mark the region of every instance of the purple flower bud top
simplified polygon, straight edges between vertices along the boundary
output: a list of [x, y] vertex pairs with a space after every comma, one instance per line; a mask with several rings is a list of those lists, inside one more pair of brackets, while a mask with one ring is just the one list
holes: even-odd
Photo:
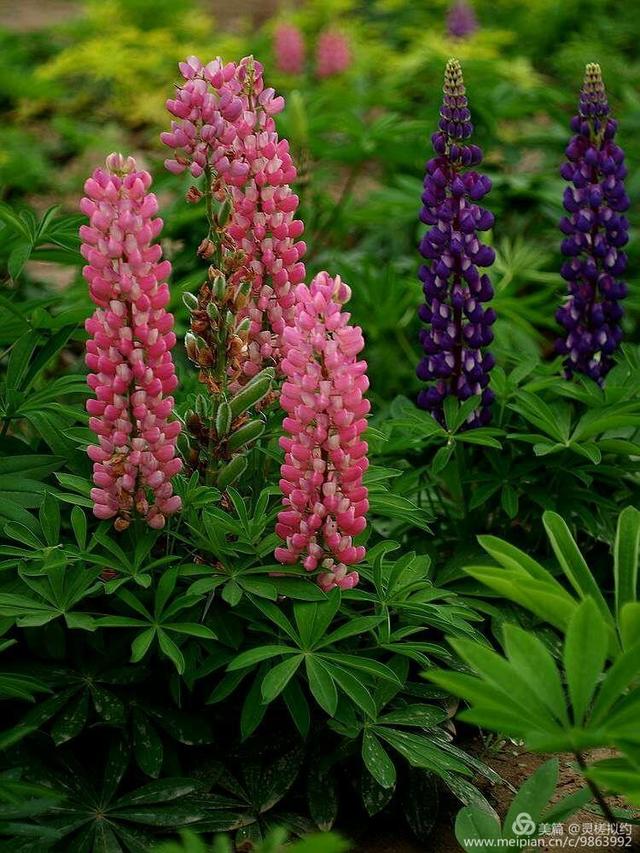
[[423, 284], [425, 303], [419, 308], [419, 315], [426, 325], [419, 335], [424, 354], [417, 368], [417, 376], [429, 385], [418, 393], [417, 405], [430, 412], [440, 423], [444, 421], [443, 402], [451, 394], [461, 401], [477, 395], [481, 401], [467, 421], [467, 428], [488, 424], [490, 418], [490, 405], [494, 396], [489, 387], [489, 373], [494, 364], [494, 357], [484, 349], [494, 339], [491, 327], [495, 320], [495, 310], [484, 306], [494, 295], [489, 277], [478, 269], [491, 266], [495, 257], [493, 249], [479, 240], [478, 233], [490, 229], [494, 221], [493, 215], [477, 203], [491, 190], [491, 180], [471, 168], [482, 161], [482, 149], [468, 141], [473, 131], [460, 64], [452, 58], [446, 65], [443, 103], [440, 113], [439, 130], [431, 137], [436, 156], [427, 162], [420, 218], [429, 227], [420, 244], [420, 252], [426, 263], [419, 268], [419, 277]]
[[564, 193], [565, 215], [559, 224], [564, 236], [560, 250], [566, 259], [560, 271], [568, 286], [568, 298], [555, 316], [566, 334], [556, 342], [557, 352], [565, 356], [565, 373], [568, 378], [577, 372], [588, 376], [600, 384], [613, 365], [613, 355], [622, 338], [621, 320], [624, 312], [619, 302], [626, 296], [627, 286], [620, 278], [626, 269], [627, 259], [622, 247], [628, 242], [628, 222], [624, 214], [630, 204], [624, 185], [626, 170], [623, 151], [614, 141], [617, 123], [609, 114], [609, 107], [599, 65], [588, 64], [579, 101], [579, 113], [570, 121], [574, 134], [566, 149], [567, 159], [560, 172], [569, 184]]
[[458, 39], [467, 39], [472, 35], [480, 28], [474, 11], [471, 5], [465, 0], [455, 0], [450, 7], [446, 18], [447, 30], [450, 37]]

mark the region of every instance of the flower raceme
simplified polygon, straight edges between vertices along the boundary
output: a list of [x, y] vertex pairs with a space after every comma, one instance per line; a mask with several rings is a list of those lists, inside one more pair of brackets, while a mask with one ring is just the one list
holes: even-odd
[[626, 170], [623, 151], [614, 141], [617, 124], [611, 117], [599, 65], [589, 64], [587, 68], [579, 103], [579, 113], [572, 119], [571, 127], [575, 134], [566, 149], [567, 160], [560, 173], [572, 185], [565, 190], [564, 205], [567, 214], [559, 224], [565, 236], [561, 249], [566, 259], [560, 272], [568, 283], [568, 300], [557, 312], [557, 318], [566, 335], [557, 342], [557, 351], [565, 357], [565, 370], [568, 377], [578, 371], [601, 383], [613, 364], [612, 355], [622, 339], [621, 319], [624, 311], [618, 302], [626, 296], [627, 286], [620, 278], [626, 267], [626, 254], [620, 249], [628, 242], [628, 222], [624, 214], [630, 204], [624, 185]]
[[364, 345], [361, 328], [349, 324], [350, 315], [341, 310], [351, 291], [339, 278], [320, 272], [308, 288], [301, 283], [296, 290], [295, 324], [285, 329], [282, 368], [285, 380], [279, 401], [286, 414], [283, 424], [286, 434], [280, 441], [285, 453], [280, 482], [285, 509], [279, 513], [276, 532], [287, 544], [276, 549], [275, 558], [286, 564], [301, 563], [308, 572], [320, 569], [318, 584], [326, 590], [336, 587], [348, 590], [358, 584], [358, 573], [347, 569], [365, 558], [365, 547], [353, 545], [353, 538], [365, 529], [369, 495], [361, 479], [368, 466], [366, 442], [362, 438], [370, 405], [364, 396], [368, 386], [365, 361], [356, 359]]
[[420, 243], [420, 253], [427, 262], [419, 270], [426, 302], [419, 308], [419, 316], [429, 327], [420, 331], [420, 340], [425, 354], [417, 367], [417, 375], [430, 386], [420, 391], [417, 401], [419, 406], [431, 412], [439, 422], [443, 422], [443, 402], [448, 395], [462, 401], [477, 395], [480, 399], [479, 406], [468, 418], [467, 427], [482, 426], [490, 420], [490, 405], [494, 396], [489, 387], [489, 373], [494, 363], [494, 357], [483, 349], [494, 339], [491, 327], [495, 319], [494, 309], [482, 307], [494, 295], [489, 277], [477, 269], [493, 264], [494, 251], [478, 239], [478, 232], [490, 229], [494, 221], [493, 215], [478, 204], [491, 188], [489, 178], [467, 168], [481, 163], [482, 153], [479, 147], [468, 142], [472, 129], [460, 64], [455, 60], [449, 60], [445, 73], [444, 97], [438, 132], [433, 135], [432, 142], [436, 156], [427, 163], [420, 219], [430, 227]]
[[282, 110], [285, 101], [264, 85], [262, 65], [251, 57], [225, 65], [218, 59], [205, 66], [195, 57], [191, 57], [179, 66], [185, 81], [177, 90], [176, 98], [167, 102], [168, 109], [176, 118], [171, 131], [162, 135], [163, 142], [176, 150], [175, 159], [166, 160], [167, 169], [177, 174], [188, 169], [197, 178], [205, 171], [208, 185], [204, 190], [229, 199], [230, 215], [224, 234], [236, 252], [243, 253], [243, 263], [230, 278], [231, 285], [247, 279], [251, 284], [250, 298], [243, 314], [250, 320], [246, 360], [242, 371], [248, 379], [265, 366], [280, 363], [283, 329], [293, 321], [294, 287], [305, 279], [304, 255], [307, 247], [300, 239], [305, 226], [295, 216], [299, 201], [290, 186], [297, 174], [289, 150], [288, 142], [278, 137], [273, 116]]
[[155, 195], [149, 192], [151, 176], [137, 169], [135, 160], [114, 153], [107, 158], [107, 169], [97, 169], [85, 184], [85, 196], [79, 206], [91, 223], [80, 227], [81, 251], [87, 263], [82, 272], [89, 285], [90, 296], [97, 308], [85, 324], [88, 334], [86, 362], [90, 370], [87, 380], [96, 397], [87, 402], [90, 429], [98, 436], [98, 445], [89, 446], [87, 452], [93, 463], [94, 487], [91, 492], [96, 517], [103, 519], [116, 518], [115, 527], [123, 531], [137, 511], [153, 529], [163, 528], [166, 516], [181, 509], [180, 497], [173, 495], [171, 478], [182, 468], [175, 449], [181, 423], [168, 420], [175, 403], [170, 395], [177, 385], [171, 351], [176, 342], [172, 315], [165, 310], [170, 297], [166, 279], [171, 270], [169, 262], [161, 259], [161, 247], [155, 242], [162, 228], [162, 219], [155, 217], [158, 207]]
[[291, 24], [283, 23], [276, 28], [274, 39], [274, 50], [278, 71], [289, 74], [301, 74], [304, 68], [305, 48], [302, 34], [298, 28]]

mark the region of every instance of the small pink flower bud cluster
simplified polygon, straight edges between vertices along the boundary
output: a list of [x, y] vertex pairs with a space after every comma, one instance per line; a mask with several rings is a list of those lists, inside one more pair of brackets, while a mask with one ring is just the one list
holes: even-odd
[[238, 64], [223, 65], [219, 59], [205, 66], [194, 56], [179, 66], [186, 81], [178, 90], [176, 99], [167, 101], [168, 110], [180, 120], [172, 122], [172, 131], [162, 135], [163, 142], [176, 150], [175, 159], [166, 161], [167, 168], [176, 174], [188, 168], [196, 178], [208, 167], [219, 189], [224, 186], [230, 195], [232, 206], [227, 232], [244, 256], [243, 266], [235, 273], [235, 279], [249, 279], [253, 289], [243, 316], [249, 317], [248, 355], [242, 372], [248, 377], [255, 375], [267, 362], [279, 364], [281, 337], [285, 326], [293, 321], [294, 287], [305, 279], [305, 267], [301, 260], [306, 250], [305, 243], [298, 240], [304, 229], [303, 223], [293, 218], [299, 202], [290, 185], [297, 175], [286, 140], [279, 139], [273, 117], [284, 108], [284, 99], [264, 86], [262, 65], [251, 57], [245, 58]]
[[316, 74], [318, 78], [325, 78], [344, 73], [351, 64], [352, 58], [349, 42], [345, 35], [336, 30], [328, 29], [320, 34], [316, 50]]
[[162, 133], [161, 140], [175, 151], [175, 159], [165, 160], [165, 167], [174, 174], [180, 174], [188, 169], [195, 178], [200, 177], [207, 167], [215, 169], [216, 173], [225, 175], [229, 181], [244, 180], [248, 172], [246, 165], [240, 162], [232, 163], [226, 154], [227, 148], [232, 145], [236, 135], [233, 123], [242, 114], [244, 106], [240, 95], [240, 87], [236, 78], [236, 63], [225, 64], [218, 58], [204, 66], [197, 57], [191, 56], [184, 62], [179, 63], [179, 68], [185, 82], [177, 88], [176, 98], [167, 100], [166, 104], [168, 111], [178, 120], [172, 122], [171, 131]]
[[286, 328], [283, 335], [285, 355], [281, 366], [286, 378], [279, 401], [286, 414], [283, 425], [287, 434], [279, 441], [286, 452], [280, 482], [285, 509], [279, 513], [276, 532], [287, 544], [276, 549], [275, 556], [282, 563], [295, 564], [300, 561], [307, 571], [321, 570], [317, 582], [326, 591], [336, 587], [352, 589], [359, 580], [358, 572], [346, 569], [364, 559], [365, 547], [353, 545], [353, 538], [365, 529], [369, 495], [361, 479], [368, 466], [366, 442], [362, 438], [370, 405], [363, 395], [368, 387], [365, 361], [356, 359], [364, 345], [361, 328], [349, 325], [350, 315], [341, 310], [351, 291], [340, 279], [321, 271], [308, 287], [300, 284], [296, 290], [295, 324]]
[[173, 495], [171, 479], [183, 465], [176, 455], [176, 443], [181, 423], [168, 420], [175, 403], [170, 395], [177, 385], [171, 351], [176, 341], [172, 315], [166, 311], [170, 292], [165, 280], [171, 271], [170, 262], [161, 259], [161, 247], [155, 242], [164, 224], [156, 215], [158, 207], [155, 195], [148, 192], [152, 179], [147, 172], [137, 170], [135, 160], [114, 153], [107, 158], [107, 170], [97, 169], [84, 185], [86, 196], [80, 202], [80, 210], [91, 219], [89, 225], [80, 226], [81, 252], [87, 263], [83, 270], [92, 301], [98, 306], [85, 325], [88, 334], [86, 362], [91, 372], [86, 380], [96, 396], [87, 402], [90, 429], [98, 436], [99, 444], [86, 449], [94, 464], [92, 497], [95, 515], [101, 519], [116, 517], [116, 529], [126, 529], [135, 510], [155, 529], [163, 528], [167, 516], [181, 509], [180, 497]]
[[291, 24], [283, 23], [278, 26], [275, 32], [274, 43], [274, 49], [277, 67], [279, 71], [289, 74], [301, 74], [304, 68], [305, 48], [303, 37], [299, 29]]

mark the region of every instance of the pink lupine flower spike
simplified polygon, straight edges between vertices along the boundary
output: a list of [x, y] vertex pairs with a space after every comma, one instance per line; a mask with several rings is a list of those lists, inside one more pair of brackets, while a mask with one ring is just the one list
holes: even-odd
[[264, 367], [280, 364], [283, 330], [292, 322], [295, 286], [305, 279], [304, 255], [307, 247], [300, 238], [304, 229], [302, 221], [294, 217], [300, 201], [290, 186], [297, 176], [287, 140], [279, 138], [273, 117], [284, 109], [284, 99], [264, 85], [262, 65], [252, 57], [246, 57], [237, 64], [224, 64], [219, 58], [204, 66], [197, 57], [191, 57], [179, 66], [185, 82], [177, 88], [176, 98], [167, 101], [167, 108], [176, 118], [170, 131], [162, 134], [162, 141], [175, 151], [174, 158], [165, 161], [166, 168], [175, 173], [187, 170], [196, 178], [208, 172], [214, 192], [229, 196], [231, 210], [227, 233], [244, 260], [234, 274], [232, 284], [245, 280], [251, 282], [251, 293], [243, 315], [250, 320], [247, 355], [242, 371], [245, 382]]
[[82, 272], [89, 285], [90, 296], [97, 308], [85, 324], [88, 334], [86, 362], [91, 372], [86, 380], [96, 396], [88, 401], [89, 425], [100, 442], [86, 449], [94, 464], [92, 497], [95, 515], [101, 519], [115, 518], [116, 529], [125, 530], [136, 512], [153, 528], [163, 528], [166, 516], [181, 509], [180, 497], [173, 495], [171, 479], [183, 465], [176, 455], [176, 444], [181, 422], [168, 420], [175, 403], [170, 395], [177, 385], [171, 351], [176, 342], [172, 315], [165, 310], [170, 297], [166, 280], [171, 268], [169, 262], [161, 259], [161, 248], [156, 242], [164, 223], [156, 215], [158, 208], [156, 196], [148, 191], [152, 180], [147, 172], [137, 170], [135, 160], [114, 153], [107, 158], [107, 169], [97, 169], [84, 185], [86, 194], [79, 206], [91, 223], [80, 227], [81, 251], [87, 263]]
[[281, 366], [286, 378], [279, 402], [287, 414], [283, 423], [286, 434], [280, 441], [285, 453], [280, 482], [285, 509], [279, 513], [276, 532], [287, 544], [276, 549], [275, 558], [286, 564], [301, 563], [308, 572], [320, 569], [317, 582], [325, 591], [336, 587], [352, 589], [359, 580], [358, 571], [349, 571], [347, 567], [362, 562], [366, 548], [354, 545], [353, 538], [365, 529], [369, 495], [361, 479], [368, 466], [366, 442], [362, 438], [370, 405], [363, 395], [368, 387], [365, 361], [356, 359], [364, 345], [361, 328], [349, 324], [350, 315], [341, 310], [351, 291], [340, 279], [323, 272], [317, 275], [308, 289], [303, 283], [297, 287], [294, 325], [285, 328], [283, 336], [285, 356]]

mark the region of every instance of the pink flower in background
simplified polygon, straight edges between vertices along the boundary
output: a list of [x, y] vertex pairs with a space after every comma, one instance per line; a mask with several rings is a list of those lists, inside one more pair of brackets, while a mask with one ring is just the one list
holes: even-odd
[[181, 499], [173, 494], [171, 479], [183, 466], [176, 454], [176, 443], [180, 428], [180, 421], [168, 421], [175, 402], [170, 395], [177, 385], [171, 351], [176, 342], [172, 315], [165, 310], [170, 298], [166, 279], [171, 269], [169, 262], [161, 259], [161, 248], [155, 241], [162, 230], [162, 219], [154, 218], [159, 206], [154, 194], [148, 192], [152, 179], [146, 171], [138, 171], [134, 160], [114, 153], [107, 158], [107, 169], [97, 169], [84, 185], [86, 194], [79, 207], [91, 222], [80, 227], [81, 251], [88, 264], [83, 270], [92, 301], [98, 306], [85, 325], [88, 334], [86, 362], [91, 372], [86, 380], [96, 396], [87, 402], [90, 429], [98, 436], [98, 445], [89, 446], [87, 451], [94, 464], [92, 497], [95, 515], [100, 519], [116, 518], [115, 527], [123, 531], [137, 512], [155, 529], [164, 527], [165, 517], [181, 509]]
[[294, 287], [305, 279], [305, 267], [301, 260], [306, 250], [305, 242], [298, 240], [304, 229], [303, 222], [294, 218], [299, 202], [290, 185], [297, 177], [287, 141], [279, 138], [273, 116], [282, 111], [285, 101], [264, 85], [262, 64], [247, 56], [238, 64], [223, 65], [219, 59], [205, 66], [194, 56], [179, 66], [186, 81], [177, 91], [176, 99], [167, 102], [168, 110], [179, 119], [173, 122], [171, 132], [162, 134], [163, 142], [176, 150], [175, 158], [165, 163], [172, 173], [189, 169], [196, 178], [206, 170], [217, 198], [227, 195], [232, 204], [226, 237], [231, 238], [230, 252], [242, 251], [242, 263], [232, 274], [232, 281], [250, 280], [251, 294], [244, 315], [250, 319], [247, 355], [243, 370], [246, 377], [255, 375], [264, 365], [279, 364], [282, 332], [293, 321]]
[[307, 571], [321, 570], [317, 581], [325, 591], [335, 587], [350, 589], [359, 581], [358, 573], [347, 568], [365, 558], [365, 547], [353, 545], [353, 538], [365, 530], [369, 496], [361, 478], [368, 467], [366, 442], [362, 438], [370, 405], [364, 397], [368, 384], [365, 361], [356, 359], [364, 346], [361, 328], [349, 324], [350, 315], [341, 309], [350, 296], [350, 290], [339, 278], [320, 272], [308, 288], [301, 283], [296, 290], [295, 325], [286, 328], [283, 335], [285, 356], [281, 366], [285, 376], [280, 402], [286, 414], [283, 424], [286, 434], [279, 442], [286, 452], [280, 482], [285, 509], [279, 513], [275, 532], [287, 543], [275, 550], [276, 559], [285, 564], [301, 563]]
[[316, 74], [320, 79], [340, 74], [346, 71], [351, 64], [352, 57], [349, 42], [345, 35], [336, 30], [328, 29], [320, 34], [316, 50]]
[[305, 47], [302, 34], [298, 28], [290, 24], [283, 23], [278, 26], [275, 32], [274, 43], [274, 51], [278, 70], [290, 74], [299, 74], [303, 72], [305, 55]]

